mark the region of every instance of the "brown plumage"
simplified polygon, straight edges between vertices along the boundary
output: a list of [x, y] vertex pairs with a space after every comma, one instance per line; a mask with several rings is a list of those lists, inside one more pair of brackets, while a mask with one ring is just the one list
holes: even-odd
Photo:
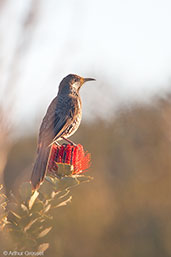
[[54, 142], [64, 139], [70, 142], [67, 138], [74, 134], [78, 128], [80, 124], [82, 115], [82, 110], [81, 99], [79, 93], [81, 87], [86, 81], [95, 80], [91, 78], [83, 78], [76, 75], [70, 74], [64, 78], [61, 82], [59, 86], [59, 90], [57, 95], [52, 101], [48, 108], [41, 125], [39, 133], [38, 145], [37, 152], [37, 157], [33, 169], [31, 177], [31, 182], [34, 189], [38, 188], [40, 184], [43, 180], [46, 174], [47, 165], [50, 149], [50, 145]]

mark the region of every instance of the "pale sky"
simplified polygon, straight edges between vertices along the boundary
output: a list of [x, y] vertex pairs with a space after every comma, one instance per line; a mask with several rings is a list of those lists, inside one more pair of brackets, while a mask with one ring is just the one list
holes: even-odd
[[[81, 94], [83, 98], [84, 114], [84, 119], [92, 118], [96, 115], [108, 116], [108, 110], [135, 101], [143, 101], [156, 94], [161, 96], [171, 88], [170, 78], [171, 74], [171, 1], [161, 0], [94, 0], [36, 0], [37, 14], [33, 26], [23, 31], [21, 26], [30, 7], [32, 0], [7, 0], [0, 14], [0, 66], [1, 76], [0, 81], [1, 85], [1, 101], [4, 101], [4, 89], [9, 83], [12, 88], [15, 79], [14, 102], [13, 112], [15, 121], [19, 127], [24, 120], [31, 127], [34, 120], [44, 114], [49, 103], [56, 95], [59, 83], [63, 77], [70, 73], [75, 73], [82, 76], [95, 77], [97, 82], [88, 84], [83, 88]], [[24, 45], [24, 51], [19, 45]], [[14, 61], [17, 55], [17, 62]], [[105, 104], [101, 106], [103, 100]]]

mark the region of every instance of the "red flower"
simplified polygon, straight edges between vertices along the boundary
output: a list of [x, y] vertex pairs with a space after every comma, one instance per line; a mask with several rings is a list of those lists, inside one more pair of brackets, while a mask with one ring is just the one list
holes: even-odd
[[57, 175], [58, 173], [58, 164], [66, 164], [73, 165], [73, 169], [72, 174], [79, 174], [83, 172], [90, 167], [90, 153], [84, 151], [83, 146], [79, 144], [75, 146], [74, 145], [66, 144], [59, 146], [55, 144], [51, 146], [51, 152], [50, 154], [48, 168], [48, 172], [53, 172], [55, 171]]

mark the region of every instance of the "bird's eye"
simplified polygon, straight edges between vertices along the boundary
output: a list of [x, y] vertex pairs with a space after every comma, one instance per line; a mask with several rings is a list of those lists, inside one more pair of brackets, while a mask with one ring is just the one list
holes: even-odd
[[74, 82], [77, 82], [77, 78], [74, 78]]

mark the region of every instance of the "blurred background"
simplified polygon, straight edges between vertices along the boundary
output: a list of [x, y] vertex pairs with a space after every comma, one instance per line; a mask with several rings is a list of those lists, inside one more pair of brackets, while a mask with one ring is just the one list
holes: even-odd
[[0, 0], [0, 182], [4, 183], [7, 194], [11, 190], [15, 190], [21, 182], [29, 179], [35, 156], [38, 131], [40, 123], [51, 100], [56, 96], [59, 83], [63, 77], [70, 73], [74, 73], [82, 76], [96, 78], [96, 83], [86, 84], [81, 91], [81, 95], [83, 102], [83, 121], [78, 131], [72, 138], [73, 142], [81, 143], [92, 155], [92, 165], [87, 174], [94, 177], [93, 181], [72, 190], [73, 198], [72, 204], [58, 211], [50, 237], [51, 246], [45, 256], [76, 257], [109, 257], [113, 256], [122, 257], [164, 257], [171, 256], [171, 199], [171, 157], [171, 36], [170, 32], [171, 16], [171, 2], [166, 0], [139, 0], [109, 0], [103, 1], [57, 0], [28, 0], [22, 1]]

